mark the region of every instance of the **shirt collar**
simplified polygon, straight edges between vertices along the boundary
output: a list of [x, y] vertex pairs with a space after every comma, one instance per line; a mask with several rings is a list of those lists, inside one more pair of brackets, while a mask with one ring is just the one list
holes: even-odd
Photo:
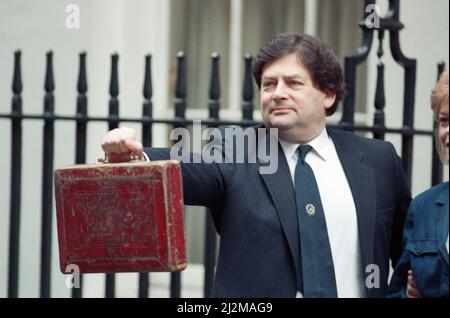
[[[326, 161], [328, 157], [329, 159], [330, 140], [325, 127], [322, 132], [315, 138], [306, 144], [312, 146], [313, 150], [322, 160]], [[297, 160], [297, 156], [296, 150], [300, 144], [295, 143], [291, 143], [285, 140], [279, 139], [280, 144], [287, 158], [293, 158], [294, 155]]]

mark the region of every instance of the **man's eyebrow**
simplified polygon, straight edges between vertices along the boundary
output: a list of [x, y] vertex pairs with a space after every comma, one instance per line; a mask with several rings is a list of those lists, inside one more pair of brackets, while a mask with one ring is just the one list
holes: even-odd
[[[285, 75], [281, 76], [284, 78], [291, 79], [297, 78], [298, 79], [303, 79], [303, 77], [299, 74], [293, 74], [289, 75]], [[274, 79], [278, 78], [278, 76], [264, 75], [262, 78], [262, 80], [269, 79]]]

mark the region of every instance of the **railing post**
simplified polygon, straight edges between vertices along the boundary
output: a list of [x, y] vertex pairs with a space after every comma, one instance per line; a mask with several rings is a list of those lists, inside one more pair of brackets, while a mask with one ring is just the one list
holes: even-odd
[[[175, 113], [175, 119], [185, 119], [186, 105], [186, 81], [185, 60], [185, 56], [183, 52], [178, 52], [177, 55], [178, 64], [177, 69], [177, 75], [175, 91], [175, 99], [174, 103]], [[171, 274], [170, 290], [170, 294], [171, 298], [180, 298], [181, 294], [181, 272], [175, 272]], [[183, 124], [176, 124], [174, 128], [185, 127], [185, 125]]]
[[[358, 49], [358, 53], [352, 56], [345, 57], [344, 64], [344, 75], [345, 87], [348, 93], [344, 96], [342, 115], [339, 125], [341, 129], [353, 131], [355, 110], [356, 67], [366, 59], [371, 50], [373, 35], [373, 29], [368, 28], [365, 21], [369, 14], [368, 12], [365, 12], [362, 20], [358, 22], [359, 27], [363, 29], [363, 38], [361, 46]], [[367, 8], [367, 6], [375, 3], [375, 0], [365, 0], [364, 8]]]
[[[109, 130], [113, 129], [118, 128], [119, 120], [118, 121], [119, 111], [119, 103], [118, 96], [119, 92], [118, 71], [118, 61], [119, 57], [117, 53], [116, 53], [111, 56], [111, 70], [110, 87], [109, 91], [110, 95], [109, 108], [109, 117], [108, 124]], [[115, 298], [115, 277], [114, 273], [106, 273], [105, 298]]]
[[[77, 105], [76, 114], [77, 118], [76, 123], [76, 138], [75, 161], [76, 164], [82, 164], [86, 162], [87, 118], [87, 98], [86, 93], [88, 88], [86, 72], [86, 53], [82, 52], [79, 56], [79, 72], [77, 86], [77, 90], [78, 94], [77, 99]], [[79, 281], [79, 288], [72, 288], [72, 298], [82, 298], [82, 288], [83, 276], [84, 275], [80, 274]]]
[[[143, 110], [142, 114], [144, 119], [151, 119], [153, 111], [152, 99], [153, 91], [152, 87], [151, 68], [151, 54], [145, 56], [145, 70], [143, 90], [143, 95], [144, 99], [143, 106]], [[139, 274], [139, 290], [138, 294], [139, 298], [149, 298], [149, 274], [144, 272]], [[144, 147], [151, 147], [152, 143], [152, 123], [143, 123], [142, 128], [142, 141]]]
[[[389, 0], [389, 14], [384, 18], [379, 18], [379, 25], [377, 28], [381, 42], [383, 35], [383, 31], [388, 30], [390, 37], [390, 48], [392, 56], [396, 62], [404, 68], [404, 83], [403, 110], [402, 145], [402, 163], [407, 179], [409, 185], [411, 184], [412, 162], [413, 149], [415, 85], [416, 77], [416, 60], [407, 58], [401, 51], [399, 37], [399, 32], [404, 26], [399, 20], [399, 0]], [[343, 106], [343, 114], [339, 126], [342, 129], [354, 131], [354, 129], [356, 66], [367, 58], [371, 48], [374, 26], [368, 26], [366, 20], [370, 12], [365, 12], [364, 18], [357, 23], [363, 30], [363, 44], [358, 50], [358, 54], [345, 58], [345, 83], [347, 94], [344, 99]], [[381, 93], [383, 69], [382, 63], [378, 68], [378, 73], [377, 84], [378, 88], [377, 101], [377, 109], [375, 115], [375, 120], [380, 124], [383, 120], [384, 114], [382, 111], [383, 97]], [[377, 131], [379, 130], [384, 133], [385, 127], [377, 129], [375, 129], [375, 137], [384, 137]], [[365, 7], [376, 2], [373, 0], [365, 0]]]
[[[204, 282], [204, 297], [207, 298], [211, 296], [214, 280], [214, 271], [216, 259], [216, 252], [217, 240], [215, 226], [209, 209], [206, 209], [205, 220], [204, 265], [205, 265]], [[220, 101], [220, 78], [219, 65], [220, 57], [218, 53], [213, 53], [211, 56], [212, 62], [210, 83], [208, 108], [209, 110], [209, 119], [214, 120], [219, 120]], [[217, 125], [212, 125], [209, 127], [217, 127]]]
[[44, 115], [45, 124], [44, 122], [43, 146], [44, 144], [43, 153], [42, 202], [42, 216], [41, 249], [41, 270], [40, 293], [40, 297], [45, 298], [50, 297], [51, 262], [52, 218], [53, 180], [54, 133], [54, 97], [53, 93], [55, 88], [53, 73], [53, 65], [52, 60], [53, 54], [51, 51], [47, 53], [47, 64], [45, 82]]
[[374, 122], [374, 128], [380, 130], [373, 133], [373, 137], [376, 139], [380, 139], [384, 140], [385, 136], [384, 130], [385, 128], [385, 116], [384, 112], [385, 102], [384, 79], [384, 65], [381, 60], [384, 53], [383, 50], [383, 42], [384, 32], [383, 28], [378, 30], [379, 48], [377, 54], [379, 60], [379, 64], [377, 66], [377, 78], [375, 98], [375, 110], [373, 124]]
[[18, 276], [19, 262], [20, 223], [21, 193], [21, 175], [22, 153], [22, 100], [21, 95], [22, 89], [20, 51], [16, 51], [14, 58], [14, 70], [12, 86], [13, 96], [12, 100], [11, 151], [11, 181], [10, 204], [9, 237], [8, 294], [9, 299], [18, 297], [18, 284], [19, 274]]
[[402, 135], [402, 162], [409, 186], [411, 184], [413, 149], [413, 138], [414, 116], [415, 91], [416, 75], [416, 60], [408, 58], [404, 55], [400, 47], [399, 32], [404, 26], [399, 20], [400, 5], [398, 0], [389, 0], [389, 10], [392, 14], [389, 21], [390, 33], [390, 45], [391, 53], [395, 61], [404, 68], [404, 81], [403, 104], [403, 129], [404, 131]]

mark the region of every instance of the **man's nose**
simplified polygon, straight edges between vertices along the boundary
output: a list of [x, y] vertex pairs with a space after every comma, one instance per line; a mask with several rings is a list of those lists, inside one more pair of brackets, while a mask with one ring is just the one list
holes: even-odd
[[287, 99], [288, 96], [287, 91], [286, 85], [282, 82], [278, 82], [274, 92], [273, 94], [273, 98], [274, 100], [278, 100]]

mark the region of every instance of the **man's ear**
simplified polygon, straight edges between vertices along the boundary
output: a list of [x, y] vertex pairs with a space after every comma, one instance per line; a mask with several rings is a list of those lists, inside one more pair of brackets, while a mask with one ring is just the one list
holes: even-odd
[[324, 102], [324, 106], [326, 110], [327, 109], [331, 108], [334, 103], [336, 99], [336, 94], [334, 92], [328, 91], [323, 93], [325, 94]]

